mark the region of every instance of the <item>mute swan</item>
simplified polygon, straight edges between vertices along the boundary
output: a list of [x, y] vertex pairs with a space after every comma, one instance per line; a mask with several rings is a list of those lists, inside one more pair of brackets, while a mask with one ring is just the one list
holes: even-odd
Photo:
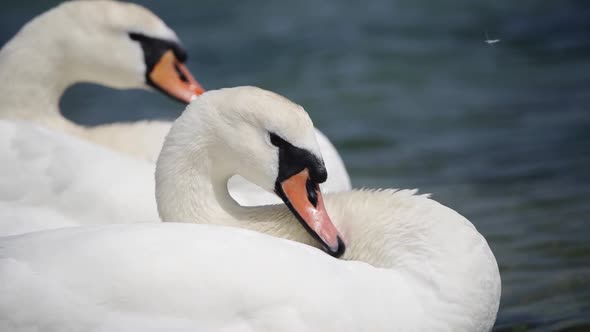
[[[496, 261], [486, 242], [469, 221], [456, 212], [412, 190], [349, 191], [322, 196], [316, 185], [327, 177], [311, 121], [301, 107], [273, 93], [250, 87], [209, 91], [193, 102], [174, 124], [157, 162], [156, 191], [159, 212], [166, 223], [78, 227], [0, 238], [0, 323], [9, 328], [39, 328], [47, 331], [141, 329], [161, 330], [252, 331], [264, 330], [281, 331], [319, 330], [326, 331], [489, 331], [494, 323], [500, 299], [500, 278]], [[224, 183], [236, 172], [267, 190], [276, 192], [287, 204], [244, 208], [232, 200]], [[311, 247], [277, 237], [308, 243], [350, 261], [336, 260]]]
[[[174, 32], [150, 11], [138, 5], [113, 1], [96, 0], [92, 1], [68, 1], [34, 19], [22, 28], [0, 51], [0, 87], [0, 118], [30, 121], [89, 140], [135, 157], [151, 161], [156, 160], [171, 123], [164, 121], [143, 121], [135, 123], [117, 123], [93, 127], [83, 127], [68, 120], [61, 115], [58, 104], [63, 92], [70, 86], [79, 82], [91, 82], [119, 89], [134, 88], [154, 88], [186, 103], [204, 91], [183, 64], [187, 56]], [[351, 189], [348, 173], [336, 149], [321, 132], [315, 131], [332, 177], [321, 188], [327, 192]], [[230, 184], [234, 197], [244, 205], [257, 205], [261, 203], [276, 203], [280, 201], [237, 176]]]
[[119, 124], [90, 127], [83, 127], [68, 120], [61, 115], [59, 108], [59, 99], [68, 87], [79, 82], [91, 82], [118, 89], [141, 88], [153, 88], [186, 103], [204, 91], [184, 65], [187, 55], [175, 33], [155, 15], [146, 9], [135, 4], [99, 0], [95, 1], [72, 1], [66, 2], [40, 15], [25, 25], [0, 51], [0, 95], [0, 117], [7, 119], [18, 119], [34, 122], [81, 137], [131, 155], [149, 159], [157, 155], [168, 126], [166, 122], [146, 121], [135, 124]]
[[[337, 260], [309, 246], [241, 229], [208, 225], [161, 223], [149, 224], [86, 226], [39, 232], [12, 237], [0, 237], [0, 331], [38, 331], [51, 332], [74, 331], [203, 331], [213, 332], [298, 331], [352, 332], [357, 331], [487, 331], [493, 322], [495, 309], [492, 304], [486, 317], [481, 315], [482, 304], [477, 293], [464, 292], [461, 284], [455, 285], [458, 294], [446, 289], [436, 290], [436, 285], [406, 269], [380, 269], [361, 262]], [[471, 271], [474, 277], [488, 270]], [[482, 290], [497, 285], [482, 285]]]
[[[326, 180], [326, 170], [314, 134], [312, 122], [301, 107], [278, 95], [254, 87], [242, 87], [208, 92], [192, 103], [175, 123], [166, 139], [156, 166], [156, 194], [159, 212], [163, 221], [202, 223], [235, 226], [320, 247], [332, 255], [365, 262], [377, 267], [394, 269], [418, 283], [415, 290], [422, 294], [420, 308], [434, 316], [447, 305], [471, 318], [462, 321], [474, 330], [484, 330], [492, 327], [499, 304], [500, 280], [497, 263], [485, 240], [469, 221], [456, 212], [422, 195], [414, 195], [414, 191], [353, 191], [322, 195], [316, 185]], [[277, 193], [289, 208], [280, 205], [253, 207], [243, 207], [236, 203], [228, 193], [226, 182], [235, 173], [269, 191]]]

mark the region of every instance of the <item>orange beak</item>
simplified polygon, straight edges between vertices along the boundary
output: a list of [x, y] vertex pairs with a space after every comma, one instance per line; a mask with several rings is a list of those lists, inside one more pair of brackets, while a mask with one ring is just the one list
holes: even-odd
[[277, 187], [277, 193], [310, 234], [321, 243], [325, 250], [331, 255], [335, 257], [339, 257], [345, 252], [345, 245], [342, 239], [342, 236], [332, 222], [325, 208], [322, 195], [319, 189], [318, 184], [311, 181], [309, 176], [308, 169], [304, 170], [282, 181]]
[[182, 63], [177, 59], [172, 50], [165, 52], [148, 75], [151, 81], [155, 86], [171, 96], [187, 104], [195, 98], [205, 92], [203, 88], [195, 79], [183, 63]]

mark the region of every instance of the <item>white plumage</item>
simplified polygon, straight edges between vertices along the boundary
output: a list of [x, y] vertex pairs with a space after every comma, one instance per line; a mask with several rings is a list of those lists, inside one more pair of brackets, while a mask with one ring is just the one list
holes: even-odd
[[[497, 263], [485, 240], [470, 222], [456, 212], [413, 190], [352, 191], [325, 195], [324, 202], [332, 220], [348, 244], [342, 260], [335, 259], [312, 247], [320, 244], [309, 235], [285, 206], [237, 207], [224, 200], [230, 197], [210, 194], [216, 184], [206, 177], [219, 173], [208, 168], [207, 142], [225, 139], [226, 150], [215, 150], [229, 165], [246, 155], [262, 160], [273, 160], [274, 147], [265, 145], [265, 132], [254, 128], [270, 128], [285, 139], [313, 153], [319, 152], [311, 122], [298, 106], [267, 92], [253, 88], [236, 88], [209, 92], [191, 105], [175, 125], [164, 147], [158, 166], [158, 204], [165, 221], [182, 221], [186, 223], [154, 223], [74, 227], [0, 238], [0, 325], [0, 329], [12, 330], [77, 331], [147, 330], [158, 331], [298, 331], [302, 330], [347, 331], [369, 330], [374, 331], [488, 331], [493, 325], [499, 305], [501, 286]], [[270, 184], [275, 171], [270, 164], [268, 169], [243, 171], [250, 177], [258, 179], [262, 188]], [[223, 128], [223, 122], [235, 117], [243, 119], [236, 128]], [[118, 169], [121, 181], [142, 165]], [[69, 143], [64, 146], [86, 149], [94, 146], [83, 142]], [[212, 131], [194, 130], [193, 126], [205, 123]], [[107, 169], [120, 166], [116, 160], [107, 158], [113, 166], [96, 165]], [[271, 117], [264, 111], [268, 106], [276, 110]], [[208, 122], [197, 121], [202, 117], [210, 117]], [[227, 100], [241, 106], [235, 109]], [[233, 149], [252, 149], [242, 153]], [[260, 108], [249, 108], [253, 102]], [[272, 177], [267, 185], [265, 176]]]
[[79, 140], [69, 135], [36, 126], [31, 123], [0, 121], [0, 235], [15, 234], [31, 231], [73, 225], [159, 221], [154, 196], [153, 164], [121, 155], [109, 149]]

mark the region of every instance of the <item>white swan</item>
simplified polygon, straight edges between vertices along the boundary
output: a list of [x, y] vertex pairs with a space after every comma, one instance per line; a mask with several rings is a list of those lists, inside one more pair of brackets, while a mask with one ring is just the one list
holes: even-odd
[[[163, 121], [142, 121], [135, 123], [117, 123], [93, 127], [82, 127], [64, 118], [59, 111], [59, 100], [66, 88], [78, 82], [91, 82], [115, 88], [154, 88], [186, 103], [204, 91], [183, 64], [186, 55], [175, 33], [156, 16], [145, 8], [134, 4], [98, 0], [66, 2], [34, 19], [25, 26], [0, 51], [0, 82], [6, 82], [0, 85], [0, 118], [30, 121], [89, 140], [135, 157], [152, 161], [156, 160], [171, 123]], [[335, 148], [323, 134], [317, 131], [318, 139], [331, 173], [330, 180], [321, 187], [326, 191], [350, 190], [350, 181], [344, 165]], [[240, 178], [235, 178], [230, 185], [236, 199], [245, 205], [278, 202], [275, 198]]]
[[138, 5], [111, 1], [70, 1], [62, 4], [38, 16], [23, 27], [0, 51], [0, 105], [0, 117], [34, 122], [81, 137], [131, 155], [147, 159], [156, 157], [164, 136], [168, 129], [168, 123], [155, 121], [132, 124], [120, 124], [91, 127], [82, 127], [64, 118], [59, 111], [59, 99], [68, 87], [79, 82], [91, 82], [119, 89], [138, 88], [154, 88], [186, 103], [204, 91], [183, 64], [187, 56], [175, 33], [153, 13]]
[[[267, 91], [246, 87], [207, 92], [192, 104], [176, 122], [167, 138], [158, 162], [156, 191], [159, 211], [165, 221], [218, 224], [214, 226], [171, 223], [72, 228], [0, 239], [0, 322], [10, 328], [41, 328], [46, 331], [136, 329], [168, 330], [171, 326], [183, 330], [199, 329], [210, 331], [297, 331], [301, 330], [350, 331], [366, 330], [377, 331], [488, 331], [493, 326], [500, 299], [500, 279], [496, 261], [485, 240], [464, 217], [425, 196], [408, 190], [356, 191], [329, 194], [323, 199], [316, 186], [326, 175], [311, 121], [301, 107]], [[241, 207], [231, 200], [224, 183], [236, 172], [269, 191], [276, 191], [288, 206]], [[218, 225], [237, 226], [322, 247], [333, 255], [360, 262], [337, 261], [308, 246], [235, 228], [225, 228]]]
[[[408, 315], [415, 317], [427, 313], [431, 318], [446, 321], [450, 330], [486, 330], [492, 327], [499, 304], [500, 278], [496, 261], [486, 242], [469, 221], [454, 211], [424, 196], [416, 196], [413, 191], [354, 191], [329, 194], [323, 199], [316, 185], [326, 180], [326, 172], [314, 134], [312, 122], [301, 107], [278, 95], [251, 86], [210, 92], [193, 102], [175, 123], [164, 144], [156, 168], [156, 194], [160, 216], [167, 221], [230, 225], [321, 247], [332, 255], [365, 262], [374, 266], [392, 269], [409, 279], [407, 284], [398, 280], [396, 287], [413, 289], [417, 296], [414, 302], [405, 307]], [[270, 192], [275, 192], [289, 206], [242, 207], [231, 199], [225, 184], [233, 174], [238, 174]], [[461, 311], [463, 318], [454, 317]]]

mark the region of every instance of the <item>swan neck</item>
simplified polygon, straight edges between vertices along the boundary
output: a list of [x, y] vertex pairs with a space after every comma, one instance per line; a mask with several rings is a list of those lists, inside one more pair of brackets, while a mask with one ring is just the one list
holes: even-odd
[[243, 228], [316, 246], [320, 245], [315, 241], [299, 223], [286, 206], [282, 204], [251, 207], [240, 206], [230, 195], [226, 184], [234, 174], [223, 167], [223, 163], [215, 160], [221, 153], [214, 141], [214, 135], [209, 132], [211, 126], [202, 125], [210, 120], [200, 118], [197, 112], [185, 112], [173, 126], [164, 144], [156, 165], [156, 194], [158, 209], [161, 219], [165, 222], [186, 222], [225, 225]]
[[5, 83], [0, 86], [0, 111], [3, 117], [18, 119], [50, 119], [62, 116], [59, 112], [59, 101], [61, 96], [69, 86], [75, 83], [71, 76], [67, 67], [67, 58], [59, 46], [59, 40], [55, 40], [54, 34], [36, 20], [34, 20], [18, 32], [0, 51], [0, 81]]

